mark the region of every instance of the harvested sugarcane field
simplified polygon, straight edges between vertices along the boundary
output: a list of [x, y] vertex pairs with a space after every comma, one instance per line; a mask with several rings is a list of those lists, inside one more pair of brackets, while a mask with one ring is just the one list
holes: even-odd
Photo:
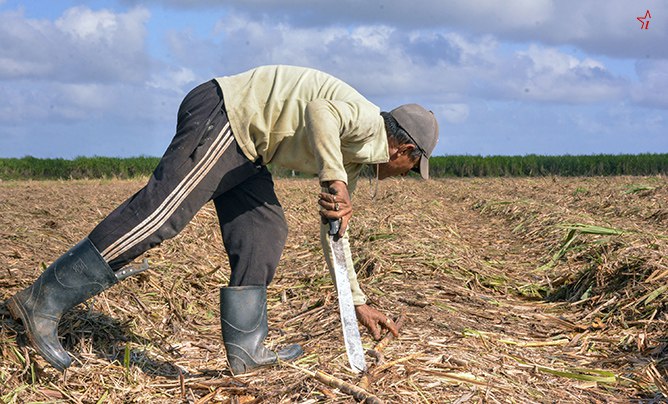
[[530, 178], [452, 178], [421, 181], [410, 178], [358, 183], [349, 235], [358, 279], [372, 306], [393, 318], [400, 329], [399, 337], [376, 340], [360, 325], [368, 371], [360, 375], [350, 371], [341, 329], [336, 292], [322, 254], [319, 235], [318, 184], [314, 179], [276, 179], [276, 189], [290, 227], [287, 242], [273, 282], [267, 288], [269, 333], [265, 342], [272, 350], [297, 342], [306, 352], [298, 360], [236, 376], [230, 372], [221, 338], [219, 289], [228, 283], [230, 272], [213, 204], [206, 205], [180, 234], [140, 256], [132, 266], [139, 267], [145, 258], [149, 268], [67, 312], [60, 321], [59, 336], [73, 363], [64, 374], [53, 368], [29, 346], [22, 322], [12, 319], [4, 301], [31, 284], [52, 261], [86, 236], [101, 219], [145, 184], [145, 180], [0, 181], [0, 403], [337, 403], [364, 402], [407, 403], [554, 403], [665, 402], [668, 398], [668, 188], [665, 177], [552, 177]]

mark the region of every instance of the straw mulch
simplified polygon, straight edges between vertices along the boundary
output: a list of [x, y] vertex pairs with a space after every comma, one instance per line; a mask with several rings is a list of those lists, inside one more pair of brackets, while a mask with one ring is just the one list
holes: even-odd
[[[316, 180], [276, 180], [291, 231], [275, 280], [269, 287], [269, 347], [299, 342], [307, 353], [297, 361], [235, 377], [228, 370], [220, 336], [218, 288], [228, 282], [229, 270], [212, 205], [207, 205], [180, 235], [145, 254], [151, 269], [118, 285], [69, 312], [61, 321], [60, 334], [75, 363], [63, 376], [50, 367], [26, 345], [22, 325], [11, 319], [4, 304], [0, 304], [0, 402], [147, 403], [277, 403], [354, 402], [362, 398], [317, 377], [319, 371], [389, 403], [546, 403], [661, 402], [668, 397], [667, 262], [668, 189], [664, 178], [589, 178], [390, 180], [382, 182], [374, 199], [370, 183], [358, 185], [351, 235], [358, 276], [373, 305], [403, 322], [400, 338], [377, 344], [364, 329], [361, 337], [369, 353], [370, 375], [349, 373], [340, 329], [336, 296], [319, 248]], [[87, 234], [106, 214], [144, 184], [138, 181], [0, 182], [0, 302], [31, 283], [50, 262]]]

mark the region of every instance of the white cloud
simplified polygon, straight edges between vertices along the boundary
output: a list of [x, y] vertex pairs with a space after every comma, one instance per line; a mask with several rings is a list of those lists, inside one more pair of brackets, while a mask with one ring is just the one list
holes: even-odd
[[136, 8], [123, 13], [116, 13], [106, 10], [92, 10], [85, 7], [76, 7], [65, 10], [54, 22], [44, 19], [27, 18], [22, 10], [0, 12], [0, 43], [3, 50], [0, 59], [0, 79], [4, 84], [0, 89], [0, 121], [13, 124], [22, 124], [26, 122], [42, 122], [43, 128], [64, 123], [84, 122], [95, 119], [111, 119], [115, 122], [144, 121], [158, 118], [154, 111], [160, 108], [151, 94], [146, 93], [145, 84], [155, 73], [145, 47], [146, 30], [145, 24], [150, 15], [146, 9]]
[[38, 61], [19, 60], [9, 57], [0, 57], [0, 76], [6, 79], [19, 78], [31, 75], [36, 76], [40, 76], [49, 73], [49, 66]]
[[496, 54], [498, 50], [499, 43], [494, 37], [487, 35], [474, 40], [467, 38], [460, 34], [453, 33], [449, 33], [444, 36], [450, 43], [460, 51], [460, 63], [467, 65], [486, 65], [494, 62]]
[[99, 42], [108, 42], [113, 39], [115, 33], [118, 29], [119, 23], [119, 19], [117, 15], [107, 10], [103, 10], [95, 12], [85, 7], [75, 7], [65, 11], [62, 17], [55, 21], [55, 26], [62, 31], [71, 35], [80, 41]]
[[94, 11], [82, 6], [68, 9], [54, 22], [47, 20], [26, 18], [21, 11], [0, 12], [0, 42], [3, 48], [3, 56], [0, 60], [0, 78], [16, 78], [50, 80], [65, 82], [110, 82], [114, 81], [139, 82], [144, 80], [151, 65], [146, 53], [145, 44], [146, 31], [145, 24], [150, 15], [146, 9], [136, 8], [124, 13], [114, 13], [108, 10]]
[[[219, 42], [210, 41], [204, 45], [210, 55], [212, 49], [220, 56], [219, 69], [216, 74], [235, 73], [262, 64], [288, 64], [308, 66], [321, 69], [359, 85], [361, 84], [375, 92], [382, 92], [383, 78], [394, 69], [391, 62], [402, 63], [401, 48], [393, 49], [390, 43], [394, 30], [385, 26], [359, 26], [348, 29], [342, 27], [300, 28], [281, 23], [250, 20], [240, 15], [232, 15], [219, 22], [215, 31]], [[178, 38], [178, 49], [192, 49], [190, 45], [183, 43], [184, 36], [173, 35]], [[363, 66], [363, 68], [353, 68], [353, 66]], [[197, 44], [192, 45], [197, 48]]]
[[[189, 32], [171, 32], [170, 39], [172, 54], [178, 55], [180, 66], [193, 66], [199, 77], [237, 72], [259, 64], [284, 63], [316, 67], [343, 78], [369, 96], [378, 99], [392, 98], [392, 93], [402, 93], [404, 97], [425, 96], [442, 103], [461, 102], [471, 96], [491, 99], [569, 103], [584, 103], [618, 99], [629, 95], [630, 79], [613, 74], [603, 61], [594, 56], [579, 56], [582, 52], [567, 53], [563, 48], [539, 43], [568, 43], [596, 48], [605, 53], [605, 47], [636, 40], [636, 36], [645, 35], [645, 40], [662, 32], [661, 26], [651, 32], [635, 31], [635, 8], [619, 1], [606, 2], [605, 8], [599, 0], [585, 3], [570, 1], [559, 2], [548, 0], [529, 2], [519, 0], [508, 2], [487, 1], [475, 2], [455, 1], [446, 3], [423, 1], [413, 2], [385, 1], [377, 15], [379, 3], [315, 3], [297, 0], [273, 2], [251, 0], [230, 3], [246, 14], [228, 13], [205, 41]], [[408, 8], [419, 14], [437, 15], [441, 20], [440, 27], [427, 16], [419, 30], [401, 29], [419, 24], [410, 22], [415, 18]], [[516, 43], [508, 50], [501, 38], [531, 42], [524, 45]], [[328, 19], [301, 21], [307, 16], [320, 16], [327, 10]], [[397, 25], [377, 23], [372, 21], [395, 21]], [[448, 25], [464, 27], [455, 33]], [[467, 30], [487, 34], [479, 35], [466, 34]], [[356, 20], [372, 22], [355, 25]], [[606, 41], [608, 34], [615, 40]], [[615, 51], [629, 53], [637, 50]], [[208, 72], [199, 66], [208, 66]], [[635, 100], [646, 99], [636, 95]]]
[[639, 61], [636, 65], [636, 70], [640, 81], [633, 86], [632, 91], [632, 100], [640, 104], [652, 107], [668, 109], [668, 97], [666, 94], [668, 91], [668, 60], [664, 59], [655, 61], [651, 60]]
[[532, 74], [539, 74], [545, 72], [557, 74], [564, 74], [584, 64], [573, 56], [564, 54], [553, 48], [544, 48], [533, 45], [526, 51], [517, 52], [518, 56], [523, 57], [528, 57], [531, 61], [531, 67], [530, 69]]
[[[362, 25], [349, 28], [337, 27], [312, 28], [291, 26], [284, 23], [274, 23], [265, 20], [255, 21], [240, 15], [230, 15], [219, 22], [212, 38], [205, 42], [186, 33], [173, 32], [170, 36], [173, 53], [179, 55], [180, 63], [198, 65], [213, 53], [219, 56], [218, 69], [213, 75], [235, 73], [260, 64], [282, 63], [304, 65], [322, 69], [343, 79], [368, 96], [376, 99], [409, 102], [415, 97], [427, 97], [435, 103], [455, 104], [464, 102], [471, 97], [504, 100], [536, 101], [567, 103], [583, 103], [618, 99], [625, 95], [626, 81], [613, 75], [599, 59], [568, 54], [557, 48], [531, 44], [524, 49], [513, 52], [503, 48], [497, 39], [489, 35], [474, 37], [451, 32], [419, 31], [404, 32], [385, 25]], [[401, 94], [404, 98], [397, 100], [395, 94]]]
[[393, 29], [387, 26], [361, 26], [356, 28], [351, 32], [350, 37], [355, 45], [360, 47], [369, 51], [381, 52], [392, 47], [392, 45], [389, 40], [390, 36], [393, 31]]
[[[23, 122], [44, 122], [47, 126], [56, 123], [105, 118], [115, 121], [141, 121], [159, 119], [153, 112], [156, 107], [156, 100], [160, 98], [169, 98], [166, 94], [155, 89], [151, 91], [131, 85], [94, 83], [63, 83], [45, 82], [36, 87], [31, 81], [22, 81], [6, 87], [0, 87], [0, 97], [3, 101], [0, 105], [0, 122], [19, 124]], [[169, 117], [173, 116], [176, 112], [170, 110]]]
[[[624, 0], [510, 0], [506, 1], [490, 0], [469, 1], [465, 0], [416, 0], [412, 1], [398, 0], [368, 1], [348, 0], [317, 2], [310, 0], [231, 0], [224, 3], [217, 0], [171, 0], [166, 3], [176, 7], [195, 8], [231, 7], [255, 20], [267, 17], [271, 20], [287, 22], [294, 26], [310, 27], [328, 25], [387, 25], [407, 30], [420, 29], [430, 30], [451, 29], [466, 33], [480, 35], [490, 34], [501, 40], [519, 42], [539, 42], [548, 46], [574, 45], [587, 51], [614, 57], [644, 57], [648, 55], [654, 58], [668, 57], [668, 47], [656, 45], [664, 42], [668, 36], [668, 25], [662, 16], [668, 15], [668, 2], [651, 2], [641, 3]], [[652, 23], [649, 30], [641, 30], [636, 17], [643, 15], [648, 7], [652, 13]]]
[[622, 98], [627, 82], [612, 75], [601, 62], [589, 58], [579, 59], [553, 48], [547, 48], [531, 44], [527, 50], [517, 52], [517, 57], [525, 67], [522, 73], [523, 84], [515, 88], [516, 91], [523, 91], [526, 99], [572, 103], [604, 101]]

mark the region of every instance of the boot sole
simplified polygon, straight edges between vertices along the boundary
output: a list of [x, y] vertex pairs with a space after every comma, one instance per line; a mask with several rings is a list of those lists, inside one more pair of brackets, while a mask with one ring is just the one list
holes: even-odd
[[9, 310], [10, 314], [14, 319], [23, 323], [26, 334], [31, 345], [41, 356], [55, 368], [61, 372], [63, 372], [68, 366], [61, 365], [59, 361], [55, 360], [48, 354], [41, 349], [33, 337], [33, 334], [29, 327], [29, 323], [26, 319], [28, 316], [20, 305], [13, 298], [7, 299], [6, 305]]

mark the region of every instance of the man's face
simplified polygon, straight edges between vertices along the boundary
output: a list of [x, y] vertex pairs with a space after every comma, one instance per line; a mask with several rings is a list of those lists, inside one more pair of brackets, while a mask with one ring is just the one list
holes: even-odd
[[405, 176], [419, 161], [419, 159], [412, 159], [409, 157], [411, 152], [415, 146], [413, 145], [403, 145], [396, 147], [390, 146], [390, 158], [388, 162], [379, 164], [378, 167], [378, 178], [382, 180], [389, 177], [398, 176]]

